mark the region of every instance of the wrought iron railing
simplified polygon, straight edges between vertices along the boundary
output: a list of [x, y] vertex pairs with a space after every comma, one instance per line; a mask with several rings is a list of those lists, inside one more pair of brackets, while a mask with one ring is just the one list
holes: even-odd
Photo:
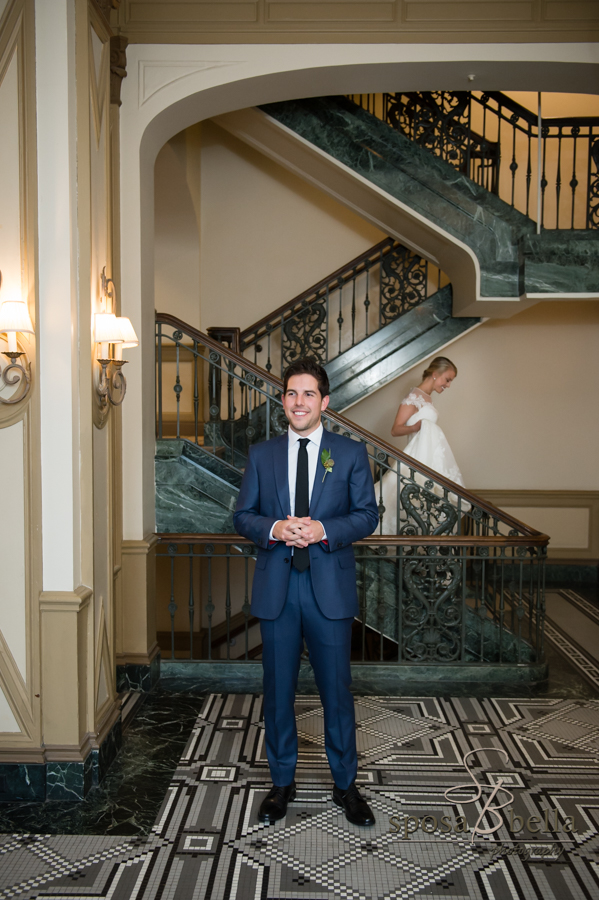
[[436, 91], [369, 95], [350, 95], [351, 100], [397, 129], [421, 146], [438, 156], [532, 219], [537, 220], [537, 199], [540, 191], [540, 224], [546, 229], [599, 229], [599, 117], [542, 118], [541, 123], [541, 163], [539, 172], [538, 159], [539, 124], [537, 115], [501, 92]]
[[[354, 545], [360, 613], [353, 626], [352, 662], [407, 663], [412, 665], [509, 666], [536, 665], [543, 661], [544, 594], [543, 589], [543, 538], [476, 538], [369, 538]], [[247, 661], [260, 658], [262, 648], [258, 620], [250, 615], [251, 583], [257, 549], [247, 540], [235, 535], [160, 535], [157, 557], [168, 570], [168, 615], [170, 628], [160, 631], [163, 656], [170, 659]]]
[[[373, 473], [380, 514], [378, 533], [355, 546], [362, 611], [354, 648], [356, 659], [402, 662], [536, 664], [541, 660], [544, 613], [544, 569], [548, 538], [328, 409], [322, 416], [325, 428], [365, 444]], [[219, 342], [166, 313], [156, 315], [157, 380], [157, 440], [190, 438], [236, 474], [244, 467], [250, 445], [287, 431], [281, 400], [282, 382]], [[169, 627], [160, 628], [173, 657], [182, 653], [191, 658], [222, 658], [251, 658], [259, 651], [259, 633], [250, 615], [250, 577], [255, 548], [246, 540], [231, 534], [215, 535], [161, 534], [158, 558], [170, 568]], [[188, 645], [181, 645], [183, 631], [189, 631]], [[184, 630], [181, 617], [188, 619]]]
[[[288, 429], [281, 399], [282, 381], [205, 334], [169, 314], [156, 314], [157, 381], [157, 437], [189, 437], [234, 468], [243, 469], [250, 445], [283, 433]], [[322, 417], [325, 428], [366, 444], [378, 495], [380, 520], [379, 533], [407, 535], [539, 536], [537, 532], [353, 423], [327, 408]], [[174, 408], [168, 430], [165, 426], [165, 399], [170, 394]], [[187, 433], [182, 427], [184, 420], [183, 412], [189, 413]], [[385, 508], [384, 500], [394, 498], [393, 508]], [[165, 350], [173, 351], [168, 355], [170, 371], [165, 366]], [[394, 529], [384, 528], [387, 521], [395, 521]]]
[[240, 349], [242, 354], [267, 371], [282, 376], [284, 370], [292, 361], [308, 354], [325, 364], [421, 303], [449, 281], [447, 277], [433, 264], [421, 258], [392, 238], [387, 238], [240, 333]]

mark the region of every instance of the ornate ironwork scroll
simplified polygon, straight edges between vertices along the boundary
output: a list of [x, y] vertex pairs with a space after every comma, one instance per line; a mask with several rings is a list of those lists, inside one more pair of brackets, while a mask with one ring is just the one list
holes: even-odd
[[426, 480], [423, 487], [414, 481], [401, 477], [402, 486], [400, 495], [402, 512], [406, 520], [400, 520], [398, 533], [408, 535], [424, 534], [431, 535], [452, 534], [458, 522], [458, 513], [455, 505], [448, 499], [442, 496], [438, 496], [434, 491], [434, 482]]
[[381, 327], [393, 321], [406, 312], [423, 302], [427, 296], [427, 261], [412, 253], [407, 247], [399, 246], [397, 249], [383, 258], [381, 276], [380, 321]]
[[428, 556], [420, 555], [404, 561], [404, 583], [406, 595], [403, 600], [403, 625], [402, 648], [404, 659], [423, 662], [441, 661], [446, 662], [459, 660], [462, 648], [461, 626], [462, 620], [461, 588], [462, 584], [462, 565], [460, 560], [451, 558], [444, 560], [438, 557], [438, 548], [429, 548]]
[[324, 298], [320, 298], [314, 302], [305, 304], [284, 323], [283, 354], [283, 367], [287, 366], [296, 360], [305, 356], [309, 356], [316, 359], [323, 364], [327, 361], [326, 356], [327, 343], [326, 318], [326, 307]]
[[[596, 138], [590, 146], [588, 208], [587, 223], [587, 227], [593, 229], [599, 228], [599, 138]], [[592, 164], [594, 164], [594, 171], [592, 171]]]

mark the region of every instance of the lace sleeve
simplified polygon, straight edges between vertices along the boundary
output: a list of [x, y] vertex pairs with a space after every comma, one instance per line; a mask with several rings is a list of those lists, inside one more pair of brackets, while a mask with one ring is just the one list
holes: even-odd
[[412, 389], [406, 398], [401, 401], [400, 405], [410, 405], [414, 406], [419, 410], [425, 405], [426, 401], [415, 389]]

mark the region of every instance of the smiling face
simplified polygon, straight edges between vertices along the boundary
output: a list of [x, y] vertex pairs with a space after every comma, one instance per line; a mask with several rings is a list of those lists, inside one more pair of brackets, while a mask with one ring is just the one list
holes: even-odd
[[449, 388], [456, 375], [455, 370], [448, 368], [442, 372], [438, 372], [434, 378], [433, 389], [436, 393], [441, 393]]
[[293, 375], [289, 380], [287, 389], [282, 399], [284, 411], [292, 429], [297, 433], [305, 437], [317, 429], [320, 424], [322, 412], [328, 407], [329, 397], [322, 397], [318, 388], [318, 382], [314, 376], [307, 374]]

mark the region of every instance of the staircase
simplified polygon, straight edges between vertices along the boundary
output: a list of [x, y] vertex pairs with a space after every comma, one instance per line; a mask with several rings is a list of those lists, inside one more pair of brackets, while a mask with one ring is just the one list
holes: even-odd
[[[386, 122], [344, 97], [329, 97], [284, 102], [227, 114], [215, 120], [220, 126], [341, 201], [422, 257], [432, 260], [449, 276], [454, 288], [453, 316], [508, 316], [546, 297], [599, 297], [599, 231], [571, 229], [557, 234], [537, 233], [532, 219]], [[588, 165], [597, 168], [599, 149], [592, 143]]]
[[[282, 372], [291, 361], [308, 354], [325, 365], [331, 382], [331, 405], [323, 417], [325, 426], [367, 445], [381, 515], [378, 532], [355, 547], [361, 610], [354, 629], [353, 653], [356, 663], [410, 665], [437, 677], [444, 666], [491, 680], [537, 680], [543, 677], [543, 574], [548, 539], [359, 428], [339, 414], [479, 324], [481, 314], [505, 315], [545, 297], [599, 296], [599, 246], [595, 207], [589, 207], [587, 230], [576, 230], [573, 185], [571, 229], [538, 234], [529, 214], [530, 190], [526, 195], [526, 212], [501, 198], [501, 144], [473, 131], [454, 153], [457, 130], [440, 142], [422, 127], [421, 97], [411, 97], [381, 115], [346, 98], [322, 98], [281, 103], [220, 117], [217, 123], [388, 229], [391, 236], [245, 330], [215, 328], [208, 336], [167, 314], [157, 315], [158, 386], [157, 505], [158, 555], [170, 568], [171, 658], [188, 653], [181, 636], [180, 573], [188, 570], [189, 660], [194, 659], [193, 640], [204, 658], [250, 661], [260, 655], [259, 633], [250, 615], [251, 568], [256, 548], [232, 533], [232, 513], [250, 445], [286, 431], [280, 396]], [[384, 507], [383, 476], [398, 478], [394, 515]], [[591, 124], [588, 131], [589, 191], [599, 159]], [[174, 376], [163, 373], [162, 355], [177, 364]], [[171, 389], [170, 419], [164, 410]], [[512, 159], [512, 186], [518, 165]], [[560, 215], [558, 182], [557, 225]]]

